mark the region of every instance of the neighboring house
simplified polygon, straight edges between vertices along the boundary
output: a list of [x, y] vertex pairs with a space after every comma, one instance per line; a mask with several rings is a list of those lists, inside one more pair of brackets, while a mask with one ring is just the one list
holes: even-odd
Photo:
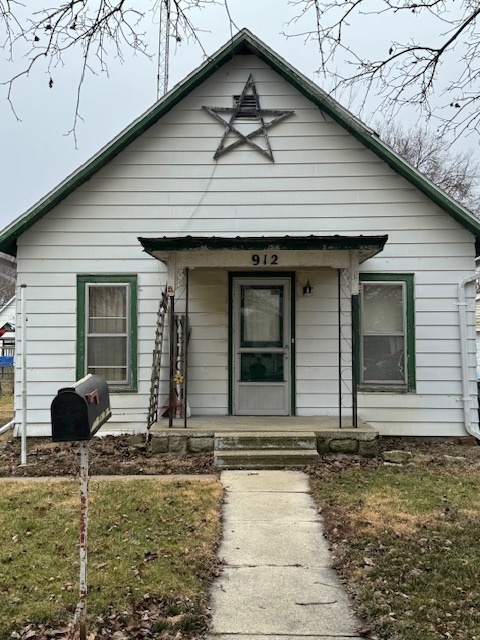
[[0, 366], [10, 365], [13, 364], [13, 358], [15, 354], [15, 330], [16, 308], [16, 299], [14, 295], [0, 310]]
[[0, 328], [4, 327], [7, 323], [11, 325], [15, 325], [16, 311], [16, 299], [14, 295], [0, 310]]
[[475, 320], [475, 258], [480, 222], [406, 163], [363, 124], [245, 29], [44, 199], [0, 234], [0, 250], [17, 257], [18, 277], [26, 284], [28, 435], [50, 434], [50, 404], [58, 389], [91, 372], [109, 381], [113, 416], [107, 428], [127, 432], [146, 430], [159, 301], [166, 286], [180, 322], [172, 348], [188, 334], [188, 358], [170, 369], [165, 352], [160, 373], [160, 406], [169, 395], [168, 379], [176, 373], [174, 391], [186, 394], [192, 417], [213, 415], [344, 416], [353, 423], [356, 415], [385, 435], [460, 436], [477, 432]]

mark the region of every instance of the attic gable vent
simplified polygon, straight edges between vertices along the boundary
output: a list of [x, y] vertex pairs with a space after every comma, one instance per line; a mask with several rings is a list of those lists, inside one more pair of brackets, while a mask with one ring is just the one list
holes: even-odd
[[238, 108], [236, 119], [250, 120], [254, 119], [257, 120], [259, 116], [257, 110], [257, 103], [255, 95], [249, 94], [251, 95], [244, 95], [240, 103], [241, 95], [233, 95], [233, 104], [234, 108]]

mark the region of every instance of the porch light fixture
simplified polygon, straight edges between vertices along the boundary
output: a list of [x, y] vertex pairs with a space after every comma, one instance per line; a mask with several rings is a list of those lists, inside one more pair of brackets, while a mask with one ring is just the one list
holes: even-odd
[[306, 284], [303, 287], [303, 295], [308, 296], [312, 294], [313, 288], [310, 283], [308, 279]]

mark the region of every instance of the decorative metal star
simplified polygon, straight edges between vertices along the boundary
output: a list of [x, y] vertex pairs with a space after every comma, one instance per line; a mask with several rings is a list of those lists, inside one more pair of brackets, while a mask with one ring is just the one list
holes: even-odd
[[[241, 94], [238, 99], [235, 106], [230, 108], [202, 106], [207, 112], [225, 127], [225, 131], [214, 155], [215, 160], [225, 153], [241, 145], [246, 144], [260, 152], [270, 160], [274, 160], [267, 132], [269, 128], [293, 114], [295, 112], [260, 108], [260, 103], [252, 75], [250, 75]], [[262, 125], [246, 134], [237, 129], [239, 120], [245, 122], [246, 118], [251, 121], [258, 121]], [[237, 137], [235, 141], [225, 146], [226, 140], [230, 133], [236, 134]], [[253, 138], [262, 135], [265, 142], [265, 148], [256, 143]], [[232, 115], [228, 121], [221, 117], [222, 113]], [[272, 120], [265, 121], [265, 117], [274, 116]], [[237, 120], [237, 126], [234, 125]]]

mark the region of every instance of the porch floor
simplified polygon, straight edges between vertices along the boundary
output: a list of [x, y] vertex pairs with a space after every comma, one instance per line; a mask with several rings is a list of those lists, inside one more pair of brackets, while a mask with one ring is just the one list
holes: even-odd
[[[338, 416], [310, 416], [306, 417], [298, 416], [196, 416], [187, 418], [187, 432], [268, 432], [299, 432], [312, 431], [316, 433], [327, 433], [331, 435], [346, 435], [359, 437], [361, 433], [369, 439], [378, 436], [378, 432], [370, 425], [358, 418], [358, 427], [353, 427], [351, 418], [342, 418], [342, 425], [340, 429]], [[152, 426], [150, 430], [152, 434], [157, 433], [177, 431], [185, 433], [184, 418], [173, 420], [172, 428], [169, 428], [169, 419], [163, 419]]]

